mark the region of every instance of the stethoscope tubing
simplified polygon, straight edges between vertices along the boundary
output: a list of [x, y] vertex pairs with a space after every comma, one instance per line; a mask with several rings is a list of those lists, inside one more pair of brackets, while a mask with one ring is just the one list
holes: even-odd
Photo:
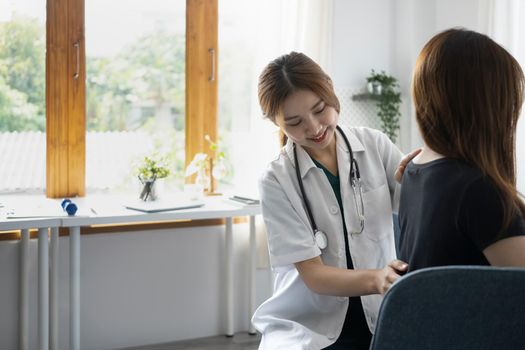
[[[299, 165], [296, 148], [295, 142], [293, 146], [295, 169], [296, 175], [301, 193], [314, 235], [314, 239], [317, 232], [320, 232], [314, 219], [310, 205], [304, 189], [304, 187], [300, 172]], [[351, 181], [354, 193], [354, 198], [356, 198], [356, 186], [360, 180], [360, 175], [359, 168], [358, 164], [353, 155], [353, 151], [349, 141], [342, 129], [338, 126], [336, 126], [336, 130], [338, 130], [342, 136], [350, 154], [350, 173]], [[361, 192], [361, 188], [359, 185], [359, 189]], [[362, 193], [361, 195], [361, 202], [362, 200]]]

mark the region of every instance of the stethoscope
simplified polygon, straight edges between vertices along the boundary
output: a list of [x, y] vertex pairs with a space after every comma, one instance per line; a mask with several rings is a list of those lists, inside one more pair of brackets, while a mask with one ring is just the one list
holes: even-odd
[[[355, 201], [357, 216], [360, 222], [360, 229], [357, 231], [352, 231], [351, 234], [359, 234], [363, 232], [365, 223], [365, 218], [363, 197], [360, 173], [358, 164], [353, 155], [353, 152], [350, 144], [345, 134], [339, 126], [335, 128], [340, 132], [349, 151], [350, 155], [350, 179]], [[321, 249], [325, 249], [328, 244], [327, 236], [323, 231], [319, 230], [314, 219], [308, 199], [304, 190], [302, 179], [300, 174], [299, 165], [295, 142], [294, 145], [294, 155], [296, 175], [301, 193], [311, 225], [316, 245]]]

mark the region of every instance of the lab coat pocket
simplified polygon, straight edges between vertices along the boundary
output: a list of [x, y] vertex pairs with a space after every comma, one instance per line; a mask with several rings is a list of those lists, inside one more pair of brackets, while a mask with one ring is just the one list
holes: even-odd
[[365, 214], [365, 223], [364, 232], [367, 237], [374, 241], [379, 241], [386, 237], [393, 232], [392, 211], [390, 193], [389, 188], [386, 183], [379, 187], [370, 191], [363, 193], [363, 197]]

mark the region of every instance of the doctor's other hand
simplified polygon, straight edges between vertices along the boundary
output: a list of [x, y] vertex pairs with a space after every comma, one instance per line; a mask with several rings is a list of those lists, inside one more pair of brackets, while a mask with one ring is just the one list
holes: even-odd
[[421, 148], [414, 150], [408, 154], [403, 157], [399, 164], [394, 176], [396, 181], [401, 184], [402, 177], [404, 173], [404, 171], [408, 163], [416, 156], [421, 152]]
[[395, 281], [408, 270], [408, 264], [400, 260], [393, 260], [386, 266], [382, 269], [378, 270], [376, 284], [377, 291], [379, 294], [384, 295]]

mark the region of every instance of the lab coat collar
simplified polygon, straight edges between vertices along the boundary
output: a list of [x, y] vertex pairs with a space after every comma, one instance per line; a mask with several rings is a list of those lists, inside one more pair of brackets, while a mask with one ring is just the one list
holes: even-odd
[[[363, 144], [360, 141], [355, 135], [353, 131], [349, 128], [345, 126], [340, 125], [341, 128], [348, 139], [354, 153], [357, 152], [365, 151]], [[344, 150], [344, 152], [349, 153], [349, 150], [347, 146], [342, 135], [341, 136], [339, 132], [338, 133], [336, 140], [336, 147], [342, 150]]]
[[[315, 164], [304, 148], [299, 145], [297, 147], [297, 154], [299, 163], [301, 178], [304, 178], [307, 172], [312, 168], [316, 168]], [[294, 145], [293, 140], [292, 142], [289, 138], [284, 148], [287, 155], [290, 160], [295, 171]]]
[[[307, 172], [312, 168], [318, 168], [305, 150], [301, 146], [297, 146], [297, 154], [299, 162], [301, 178], [304, 178]], [[349, 128], [342, 126], [341, 127], [346, 135], [354, 153], [359, 152], [365, 151], [364, 147], [359, 140]], [[344, 152], [343, 154], [348, 154], [349, 150], [346, 145], [342, 136], [338, 133], [336, 139], [336, 143], [337, 153], [340, 154]], [[289, 138], [286, 143], [284, 150], [291, 162], [295, 170], [295, 161], [293, 149], [294, 148], [293, 143]]]

